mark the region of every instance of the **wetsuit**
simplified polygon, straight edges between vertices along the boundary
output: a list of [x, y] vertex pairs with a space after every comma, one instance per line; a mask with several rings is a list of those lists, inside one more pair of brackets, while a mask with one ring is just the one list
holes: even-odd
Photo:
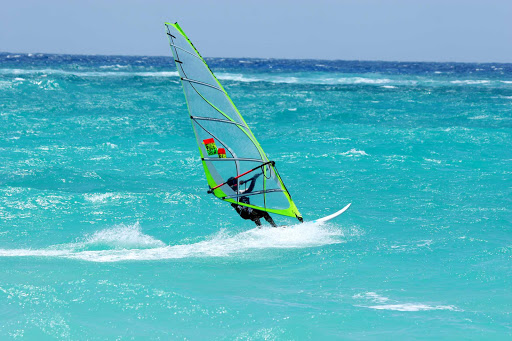
[[[249, 207], [232, 203], [231, 206], [236, 210], [240, 217], [246, 220], [250, 220], [254, 221], [256, 225], [260, 227], [261, 223], [260, 219], [263, 218], [270, 224], [274, 227], [277, 227], [273, 220], [267, 212], [259, 210]], [[232, 178], [228, 179], [228, 185], [236, 192], [240, 193], [240, 194], [252, 192], [255, 186], [256, 180], [261, 174], [260, 173], [248, 180], [239, 184], [242, 184], [251, 181], [249, 187], [245, 190], [241, 191], [237, 191], [237, 186], [236, 179]], [[242, 203], [250, 204], [249, 196], [242, 196], [237, 200]]]

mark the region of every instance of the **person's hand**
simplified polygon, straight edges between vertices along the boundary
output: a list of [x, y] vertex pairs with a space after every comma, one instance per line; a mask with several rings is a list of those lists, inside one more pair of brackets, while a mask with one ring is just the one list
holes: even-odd
[[242, 185], [250, 181], [256, 180], [258, 177], [262, 175], [262, 173], [259, 173], [257, 174], [249, 179], [248, 179], [244, 181], [240, 181], [240, 185]]

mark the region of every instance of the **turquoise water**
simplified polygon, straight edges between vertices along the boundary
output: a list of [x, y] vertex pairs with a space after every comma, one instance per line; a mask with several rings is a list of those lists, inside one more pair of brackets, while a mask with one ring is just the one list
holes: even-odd
[[[276, 161], [283, 178], [306, 222], [325, 216], [352, 202], [351, 209], [327, 225], [307, 223], [283, 229], [255, 229], [253, 223], [241, 220], [231, 207], [205, 193], [207, 189], [177, 72], [169, 57], [121, 57], [0, 54], [0, 339], [57, 340], [153, 339], [284, 340], [508, 339], [512, 337], [512, 64], [401, 63], [298, 60], [213, 59], [209, 62], [271, 159]], [[296, 220], [274, 216], [279, 224], [296, 224]]]

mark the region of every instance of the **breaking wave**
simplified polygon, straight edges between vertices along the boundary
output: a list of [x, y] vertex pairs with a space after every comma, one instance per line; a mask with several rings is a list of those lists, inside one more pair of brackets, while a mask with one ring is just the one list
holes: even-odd
[[143, 233], [138, 223], [130, 226], [122, 225], [96, 232], [92, 235], [86, 236], [82, 242], [57, 245], [42, 249], [0, 249], [0, 257], [56, 257], [96, 262], [141, 261], [189, 258], [226, 257], [240, 255], [251, 251], [265, 249], [283, 249], [316, 247], [325, 245], [343, 243], [347, 235], [341, 230], [331, 226], [312, 223], [306, 223], [285, 228], [257, 228], [239, 233], [234, 233], [222, 230], [200, 242], [188, 244], [167, 245], [161, 241]]

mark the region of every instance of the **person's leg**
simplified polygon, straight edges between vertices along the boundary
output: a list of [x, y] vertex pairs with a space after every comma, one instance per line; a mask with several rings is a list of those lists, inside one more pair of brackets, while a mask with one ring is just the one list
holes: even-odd
[[253, 220], [258, 227], [261, 228], [261, 224], [262, 225], [259, 218]]
[[266, 221], [274, 227], [278, 227], [277, 226], [271, 217], [266, 211], [264, 216], [263, 216]]

